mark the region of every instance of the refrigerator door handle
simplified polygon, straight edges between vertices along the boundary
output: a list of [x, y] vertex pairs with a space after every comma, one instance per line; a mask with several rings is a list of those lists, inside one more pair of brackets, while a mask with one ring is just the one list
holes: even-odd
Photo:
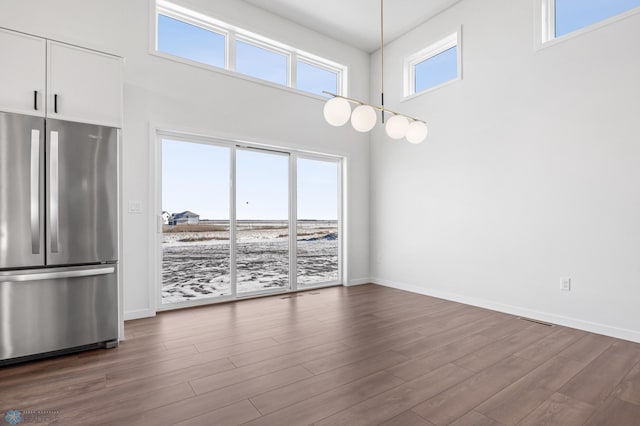
[[65, 271], [55, 272], [41, 272], [17, 274], [5, 275], [0, 275], [0, 282], [20, 282], [35, 281], [56, 279], [71, 278], [105, 275], [111, 274], [115, 272], [115, 266], [108, 266], [110, 267], [105, 267], [90, 269], [85, 269]]
[[50, 205], [50, 227], [51, 233], [50, 237], [52, 253], [58, 253], [59, 249], [59, 169], [58, 146], [58, 137], [59, 135], [57, 131], [51, 131], [50, 144], [50, 199], [49, 201]]
[[30, 181], [30, 212], [31, 232], [32, 254], [40, 254], [40, 167], [40, 130], [36, 129], [31, 129], [31, 158]]

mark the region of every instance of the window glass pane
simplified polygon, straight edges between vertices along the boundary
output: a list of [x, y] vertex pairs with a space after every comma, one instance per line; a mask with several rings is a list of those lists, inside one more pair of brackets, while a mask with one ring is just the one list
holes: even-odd
[[419, 92], [457, 78], [458, 74], [457, 63], [457, 46], [454, 47], [427, 59], [415, 65], [415, 93]]
[[230, 148], [166, 139], [162, 140], [162, 216], [163, 220], [162, 303], [169, 303], [230, 295], [230, 217], [229, 212]]
[[242, 293], [288, 288], [289, 280], [289, 155], [281, 155], [258, 150], [247, 150], [237, 149], [236, 154], [236, 237], [237, 241], [236, 252], [237, 292]]
[[221, 34], [210, 31], [160, 14], [158, 17], [158, 51], [210, 65], [224, 68], [225, 64], [225, 36]]
[[317, 66], [312, 65], [302, 61], [297, 61], [296, 86], [297, 89], [325, 96], [330, 96], [321, 92], [326, 91], [337, 94], [337, 73], [333, 72]]
[[298, 285], [302, 287], [335, 281], [339, 279], [339, 260], [338, 208], [339, 196], [338, 188], [339, 170], [339, 163], [335, 162], [306, 159], [298, 159], [297, 166], [297, 277]]
[[237, 41], [236, 48], [236, 71], [241, 73], [247, 75], [265, 80], [282, 85], [287, 85], [287, 56], [241, 41]]
[[614, 16], [640, 6], [640, 0], [555, 0], [555, 13], [556, 19], [555, 28], [556, 36], [558, 37], [603, 20]]

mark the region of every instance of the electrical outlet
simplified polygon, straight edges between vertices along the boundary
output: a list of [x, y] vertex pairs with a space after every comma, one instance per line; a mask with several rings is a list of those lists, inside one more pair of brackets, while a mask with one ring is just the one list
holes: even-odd
[[566, 277], [568, 278], [561, 278], [560, 281], [560, 290], [565, 291], [571, 291], [571, 278], [570, 278]]

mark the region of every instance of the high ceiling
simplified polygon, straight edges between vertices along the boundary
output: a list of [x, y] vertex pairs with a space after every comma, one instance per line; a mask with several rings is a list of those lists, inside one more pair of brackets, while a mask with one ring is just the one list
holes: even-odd
[[[376, 0], [243, 0], [263, 9], [350, 45], [354, 46], [368, 52], [372, 52], [379, 48], [380, 42], [380, 2]], [[460, 0], [387, 0], [384, 4], [384, 22], [385, 44], [407, 32], [445, 9], [458, 2]]]

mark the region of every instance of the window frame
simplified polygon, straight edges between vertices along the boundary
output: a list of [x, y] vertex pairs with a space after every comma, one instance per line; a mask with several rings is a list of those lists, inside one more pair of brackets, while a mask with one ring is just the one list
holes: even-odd
[[537, 16], [539, 21], [536, 27], [541, 32], [536, 37], [536, 46], [538, 49], [556, 44], [571, 39], [612, 24], [621, 20], [640, 13], [640, 5], [627, 11], [601, 20], [560, 36], [555, 35], [556, 20], [555, 13], [555, 4], [556, 0], [534, 0], [537, 5], [538, 11]]
[[[287, 87], [293, 87], [291, 81], [291, 74], [290, 70], [291, 66], [291, 54], [286, 50], [258, 40], [239, 34], [234, 37], [234, 49], [236, 52], [235, 57], [236, 61], [233, 66], [237, 68], [237, 42], [241, 42], [252, 46], [284, 57], [286, 61], [285, 67], [286, 73], [285, 79]], [[276, 83], [246, 74], [240, 72], [236, 70], [239, 74], [276, 84]]]
[[[318, 56], [229, 24], [199, 12], [181, 6], [166, 0], [149, 0], [152, 4], [150, 22], [150, 53], [156, 56], [193, 66], [233, 76], [261, 84], [325, 100], [328, 98], [315, 93], [302, 90], [296, 88], [296, 65], [299, 60], [326, 70], [336, 74], [338, 95], [347, 96], [348, 80], [348, 67], [325, 58]], [[158, 50], [158, 15], [163, 15], [203, 29], [225, 36], [225, 64], [224, 68], [214, 66]], [[241, 73], [236, 71], [236, 41], [241, 41], [272, 52], [285, 56], [287, 60], [287, 73], [286, 78], [287, 84], [283, 85]]]
[[159, 16], [162, 15], [167, 17], [202, 29], [222, 36], [224, 37], [224, 69], [228, 68], [229, 64], [229, 47], [230, 32], [222, 27], [216, 25], [205, 21], [196, 19], [191, 16], [177, 12], [167, 12], [158, 8], [154, 18], [155, 23], [154, 38], [154, 51], [161, 56], [173, 57], [177, 57], [190, 63], [199, 64], [209, 67], [223, 69], [218, 67], [194, 60], [158, 50], [158, 24]]
[[[337, 69], [333, 67], [327, 65], [320, 60], [313, 59], [313, 58], [307, 55], [295, 55], [293, 59], [292, 65], [293, 71], [291, 74], [294, 79], [296, 80], [291, 83], [297, 86], [297, 66], [298, 62], [302, 62], [308, 65], [336, 74], [336, 94], [341, 94], [344, 92], [343, 87], [344, 82], [346, 78], [347, 69], [342, 70], [345, 75], [341, 75], [341, 70]], [[312, 92], [305, 92], [308, 93], [314, 93]]]
[[[455, 31], [442, 38], [423, 49], [409, 56], [404, 58], [404, 77], [403, 92], [404, 100], [410, 99], [462, 80], [462, 26]], [[416, 66], [421, 63], [438, 55], [454, 47], [457, 47], [457, 76], [452, 79], [420, 91], [416, 93]]]

